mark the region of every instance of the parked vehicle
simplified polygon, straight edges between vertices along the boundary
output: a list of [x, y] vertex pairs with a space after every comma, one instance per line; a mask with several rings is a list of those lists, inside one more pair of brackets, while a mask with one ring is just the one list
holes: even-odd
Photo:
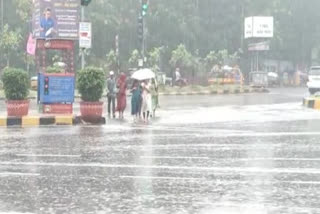
[[263, 71], [255, 71], [250, 73], [250, 85], [253, 87], [259, 88], [263, 88], [268, 87], [268, 73]]
[[320, 66], [314, 66], [310, 68], [308, 75], [308, 79], [307, 86], [309, 90], [310, 94], [315, 94], [315, 93], [320, 91]]
[[31, 78], [31, 89], [36, 91], [38, 87], [38, 78], [39, 77], [35, 76]]

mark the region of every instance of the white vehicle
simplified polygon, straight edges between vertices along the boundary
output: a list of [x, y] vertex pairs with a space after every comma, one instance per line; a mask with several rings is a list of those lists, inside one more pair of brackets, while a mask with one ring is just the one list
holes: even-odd
[[320, 92], [320, 66], [314, 66], [312, 67], [311, 67], [309, 72], [308, 75], [308, 82], [307, 84], [310, 94], [315, 94], [316, 92]]

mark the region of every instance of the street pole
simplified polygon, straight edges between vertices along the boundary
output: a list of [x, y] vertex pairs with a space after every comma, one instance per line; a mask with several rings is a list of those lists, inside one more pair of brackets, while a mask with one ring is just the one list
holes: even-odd
[[[85, 48], [82, 48], [81, 51], [81, 69], [84, 69], [85, 67], [86, 62], [85, 61]], [[83, 6], [81, 6], [81, 22], [84, 22], [85, 18], [85, 7]]]
[[1, 0], [1, 33], [3, 31], [4, 27], [4, 0]]

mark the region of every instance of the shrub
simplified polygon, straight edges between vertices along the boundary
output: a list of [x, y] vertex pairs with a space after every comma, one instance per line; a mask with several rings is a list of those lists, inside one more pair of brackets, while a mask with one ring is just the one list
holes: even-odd
[[79, 72], [77, 76], [77, 87], [83, 101], [92, 102], [96, 102], [100, 100], [102, 96], [104, 88], [105, 88], [105, 75], [103, 70], [99, 68], [93, 67], [87, 67]]
[[54, 67], [49, 67], [46, 69], [46, 73], [64, 73], [64, 69], [56, 66], [52, 66]]
[[29, 92], [30, 83], [28, 75], [29, 74], [25, 71], [20, 69], [14, 68], [5, 68], [4, 71], [2, 79], [3, 83], [3, 87], [5, 92], [6, 99], [11, 100], [23, 100], [27, 99]]

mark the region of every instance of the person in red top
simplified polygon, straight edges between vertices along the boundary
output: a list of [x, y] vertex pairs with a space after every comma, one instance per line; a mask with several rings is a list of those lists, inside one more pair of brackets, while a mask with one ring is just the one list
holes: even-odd
[[127, 91], [126, 75], [123, 73], [121, 73], [120, 77], [117, 84], [118, 89], [117, 98], [117, 111], [119, 111], [119, 118], [122, 119], [124, 118], [123, 114], [126, 107], [126, 89]]

